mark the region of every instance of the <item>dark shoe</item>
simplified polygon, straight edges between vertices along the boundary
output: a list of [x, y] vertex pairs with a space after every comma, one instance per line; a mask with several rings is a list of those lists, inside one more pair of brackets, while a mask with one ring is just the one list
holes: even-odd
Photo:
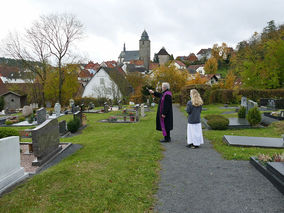
[[199, 146], [196, 146], [192, 145], [191, 148], [194, 149], [199, 148]]
[[192, 144], [188, 144], [187, 146], [186, 144], [186, 147], [191, 148]]
[[170, 142], [169, 140], [161, 139], [160, 141], [161, 143], [165, 143]]

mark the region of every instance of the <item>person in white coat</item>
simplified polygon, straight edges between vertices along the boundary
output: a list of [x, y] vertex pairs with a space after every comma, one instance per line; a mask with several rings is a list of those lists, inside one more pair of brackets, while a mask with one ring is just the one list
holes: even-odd
[[188, 101], [186, 110], [188, 114], [187, 134], [187, 147], [192, 148], [199, 148], [200, 145], [204, 143], [203, 138], [202, 131], [202, 127], [200, 119], [200, 116], [202, 109], [203, 102], [201, 97], [200, 96], [200, 95], [196, 89], [192, 89], [190, 92], [191, 101]]

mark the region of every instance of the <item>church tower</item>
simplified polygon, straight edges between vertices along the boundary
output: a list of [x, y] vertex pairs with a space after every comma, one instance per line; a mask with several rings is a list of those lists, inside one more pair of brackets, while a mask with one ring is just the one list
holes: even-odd
[[149, 37], [146, 31], [144, 30], [141, 36], [141, 39], [139, 41], [139, 59], [144, 61], [144, 65], [147, 70], [149, 70], [150, 58], [150, 42]]

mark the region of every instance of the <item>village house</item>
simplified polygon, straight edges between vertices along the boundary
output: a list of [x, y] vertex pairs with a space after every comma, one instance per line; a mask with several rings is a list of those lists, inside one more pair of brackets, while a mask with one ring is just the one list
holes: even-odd
[[201, 49], [197, 54], [197, 56], [198, 60], [205, 59], [206, 60], [210, 58], [211, 57], [211, 53], [212, 49], [210, 48], [206, 49]]
[[164, 47], [162, 47], [158, 53], [157, 52], [156, 56], [158, 59], [160, 65], [164, 65], [165, 64], [169, 61], [170, 57], [169, 53], [168, 53]]
[[182, 62], [178, 60], [175, 60], [171, 62], [171, 65], [173, 65], [178, 69], [183, 70], [181, 69], [186, 69], [186, 65]]
[[204, 64], [200, 64], [202, 65], [189, 65], [187, 68], [187, 69], [190, 75], [191, 74], [196, 74], [197, 72], [202, 75], [205, 75]]
[[130, 94], [132, 92], [132, 88], [129, 84], [125, 78], [125, 74], [123, 70], [122, 69], [118, 67], [112, 68], [105, 67], [101, 67], [92, 78], [85, 87], [82, 97], [87, 97], [98, 98], [105, 97], [109, 99], [119, 99]]

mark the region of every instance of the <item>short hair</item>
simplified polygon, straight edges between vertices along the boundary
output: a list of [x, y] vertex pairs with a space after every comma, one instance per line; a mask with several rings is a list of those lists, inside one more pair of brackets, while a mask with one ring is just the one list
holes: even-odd
[[162, 87], [167, 87], [165, 88], [170, 89], [170, 84], [167, 82], [163, 82], [162, 85]]

